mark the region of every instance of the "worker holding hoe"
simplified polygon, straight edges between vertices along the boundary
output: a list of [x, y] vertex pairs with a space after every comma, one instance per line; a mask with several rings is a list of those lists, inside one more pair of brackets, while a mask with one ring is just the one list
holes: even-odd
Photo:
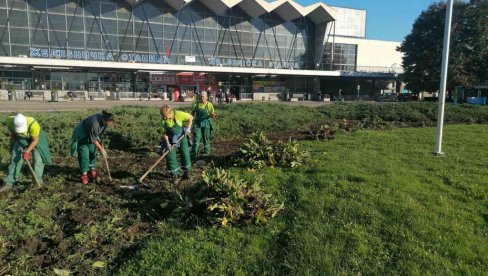
[[101, 137], [106, 129], [114, 123], [114, 115], [105, 111], [100, 114], [96, 114], [85, 119], [78, 124], [76, 126], [73, 131], [71, 146], [71, 156], [78, 156], [78, 158], [81, 174], [81, 181], [83, 185], [87, 185], [90, 182], [95, 182], [97, 179], [96, 164], [96, 151], [97, 149], [106, 160], [108, 155], [105, 149], [101, 143]]
[[45, 164], [52, 164], [52, 161], [48, 144], [45, 133], [41, 128], [39, 124], [34, 118], [25, 116], [21, 114], [17, 114], [16, 116], [11, 116], [6, 119], [6, 124], [11, 136], [11, 154], [10, 163], [8, 166], [7, 176], [4, 180], [4, 185], [0, 188], [0, 192], [6, 191], [12, 188], [17, 181], [20, 175], [22, 166], [25, 160], [26, 162], [30, 162], [31, 154], [34, 158], [34, 168], [33, 173], [39, 186], [42, 182], [42, 180]]
[[183, 179], [190, 179], [191, 164], [189, 146], [187, 135], [191, 133], [191, 129], [193, 120], [193, 116], [185, 112], [174, 110], [168, 105], [161, 106], [160, 112], [162, 119], [161, 125], [162, 127], [161, 131], [162, 133], [161, 152], [163, 153], [171, 148], [172, 145], [176, 147], [170, 150], [167, 156], [167, 168], [173, 178], [175, 184], [179, 183], [180, 167], [177, 160], [177, 149], [181, 156], [183, 168]]
[[212, 123], [212, 119], [216, 118], [215, 110], [213, 104], [207, 101], [208, 96], [207, 92], [202, 92], [200, 101], [196, 103], [193, 107], [192, 114], [195, 118], [195, 122], [193, 128], [193, 136], [194, 140], [191, 152], [193, 160], [196, 160], [199, 150], [200, 142], [203, 138], [204, 150], [206, 155], [209, 155], [211, 150], [210, 143], [211, 135], [213, 128]]

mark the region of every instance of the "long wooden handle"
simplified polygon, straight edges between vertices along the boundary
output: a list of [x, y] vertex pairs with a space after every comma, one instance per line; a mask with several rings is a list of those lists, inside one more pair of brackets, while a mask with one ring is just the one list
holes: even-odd
[[35, 173], [31, 165], [29, 160], [25, 160], [33, 176], [38, 187], [39, 188], [41, 188], [41, 185], [35, 174]]
[[112, 180], [112, 179], [109, 167], [108, 161], [106, 157], [104, 156], [105, 163], [109, 179], [110, 183]]
[[176, 144], [174, 144], [159, 158], [156, 161], [139, 179], [139, 183], [143, 183], [142, 182], [149, 173], [163, 160], [166, 156], [176, 145], [177, 144], [187, 135], [185, 134], [178, 139]]

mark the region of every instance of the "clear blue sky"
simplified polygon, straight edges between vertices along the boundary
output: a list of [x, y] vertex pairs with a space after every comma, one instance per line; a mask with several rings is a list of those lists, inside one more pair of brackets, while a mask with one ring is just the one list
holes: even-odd
[[404, 37], [410, 33], [414, 21], [420, 14], [424, 10], [431, 4], [440, 1], [432, 0], [321, 0], [294, 0], [298, 3], [305, 6], [319, 2], [327, 4], [325, 5], [352, 8], [367, 10], [366, 37], [370, 39], [374, 39], [394, 41], [403, 41]]

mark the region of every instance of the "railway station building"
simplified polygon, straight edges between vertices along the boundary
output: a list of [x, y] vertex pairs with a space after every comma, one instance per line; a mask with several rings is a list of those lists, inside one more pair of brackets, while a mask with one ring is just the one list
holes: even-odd
[[228, 91], [238, 100], [323, 99], [325, 95], [373, 95], [384, 90], [398, 90], [396, 79], [401, 71], [401, 54], [395, 50], [401, 43], [366, 39], [366, 11], [362, 10], [329, 6], [321, 1], [305, 7], [292, 0], [277, 0], [268, 2], [263, 0], [0, 0], [0, 99], [23, 99], [27, 93], [48, 99], [54, 91], [63, 99], [68, 93], [92, 99], [136, 99], [143, 97], [169, 98], [174, 91], [185, 91], [188, 98], [196, 91], [209, 89], [214, 93], [220, 89]]

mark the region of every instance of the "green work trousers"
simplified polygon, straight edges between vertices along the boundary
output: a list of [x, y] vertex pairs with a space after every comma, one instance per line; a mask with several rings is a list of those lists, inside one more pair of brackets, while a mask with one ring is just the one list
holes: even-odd
[[[18, 142], [16, 141], [12, 146], [10, 162], [8, 166], [8, 172], [7, 176], [4, 180], [5, 184], [11, 186], [18, 181], [24, 161]], [[39, 182], [42, 183], [42, 178], [45, 164], [44, 164], [40, 154], [35, 147], [30, 154], [34, 157], [34, 164], [33, 168], [36, 176]]]
[[193, 134], [193, 139], [194, 139], [191, 153], [194, 160], [196, 160], [196, 158], [199, 152], [200, 141], [203, 140], [205, 154], [209, 155], [211, 151], [210, 142], [211, 128], [210, 124], [206, 126], [200, 127], [194, 127]]
[[85, 138], [79, 141], [78, 140], [77, 154], [81, 173], [83, 174], [96, 167], [96, 149], [95, 144], [94, 144], [86, 138]]
[[177, 175], [180, 174], [180, 167], [178, 163], [177, 156], [177, 151], [179, 151], [181, 156], [182, 162], [183, 170], [188, 172], [191, 171], [191, 164], [189, 146], [187, 137], [184, 137], [180, 142], [180, 146], [179, 148], [175, 148], [170, 151], [167, 156], [167, 168], [169, 172], [173, 175]]

